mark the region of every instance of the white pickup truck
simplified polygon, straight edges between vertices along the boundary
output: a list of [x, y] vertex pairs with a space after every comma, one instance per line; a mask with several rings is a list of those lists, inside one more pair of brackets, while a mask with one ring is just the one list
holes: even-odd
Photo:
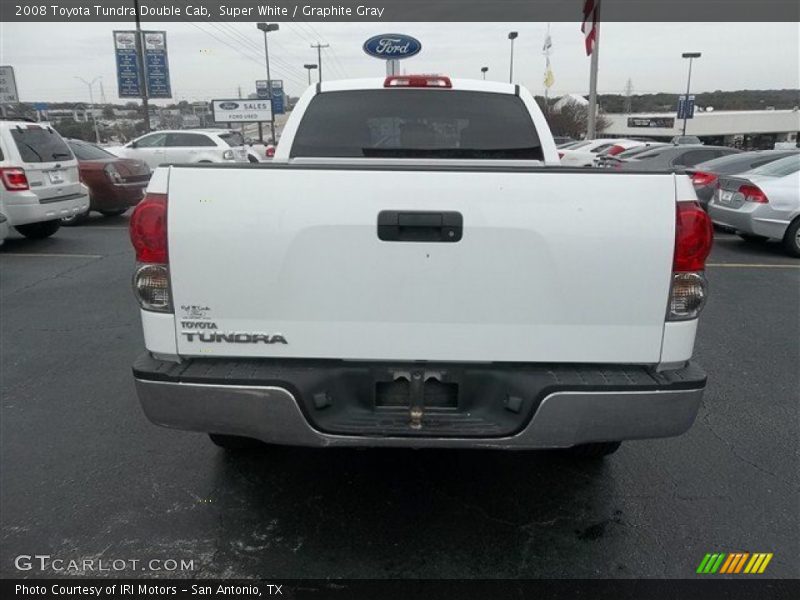
[[131, 235], [138, 262], [134, 280], [147, 350], [132, 367], [139, 399], [148, 418], [158, 425], [210, 433], [213, 441], [229, 449], [246, 445], [247, 440], [310, 446], [369, 446], [526, 448], [572, 448], [579, 455], [600, 456], [615, 451], [621, 440], [677, 436], [692, 426], [707, 377], [691, 360], [698, 317], [706, 297], [704, 265], [713, 237], [709, 219], [698, 206], [691, 181], [681, 174], [562, 168], [548, 126], [529, 91], [515, 85], [431, 76], [399, 76], [390, 78], [326, 82], [305, 92], [287, 123], [273, 161], [261, 164], [172, 165], [159, 168], [131, 219]]

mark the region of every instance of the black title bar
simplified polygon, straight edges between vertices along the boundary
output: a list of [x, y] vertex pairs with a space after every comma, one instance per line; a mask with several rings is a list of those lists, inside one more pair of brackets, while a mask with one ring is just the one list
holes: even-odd
[[[582, 21], [584, 0], [304, 0], [139, 0], [139, 14], [143, 21], [320, 21], [343, 22], [377, 21], [390, 22], [406, 21], [421, 22], [507, 22]], [[795, 0], [601, 0], [601, 20], [623, 22], [705, 22], [800, 21], [800, 4]], [[134, 0], [0, 0], [0, 22], [131, 22], [134, 18]]]

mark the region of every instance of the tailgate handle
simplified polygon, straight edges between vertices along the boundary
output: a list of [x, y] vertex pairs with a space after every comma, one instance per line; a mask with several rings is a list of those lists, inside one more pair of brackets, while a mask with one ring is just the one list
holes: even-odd
[[401, 211], [383, 210], [378, 215], [378, 238], [383, 241], [398, 242], [457, 242], [461, 240], [463, 231], [463, 218], [461, 213], [452, 211], [443, 212], [421, 211]]

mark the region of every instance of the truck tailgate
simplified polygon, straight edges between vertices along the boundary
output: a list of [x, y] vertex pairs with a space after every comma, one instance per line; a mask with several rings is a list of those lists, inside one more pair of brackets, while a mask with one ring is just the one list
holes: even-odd
[[[674, 246], [675, 210], [675, 176], [668, 174], [573, 173], [558, 169], [417, 169], [382, 167], [347, 168], [277, 165], [254, 168], [172, 167], [169, 180], [169, 254], [179, 354], [189, 356], [333, 358], [341, 359], [601, 363], [659, 363]], [[382, 241], [378, 235], [378, 215], [383, 211], [415, 213], [459, 213], [464, 220], [460, 241]]]

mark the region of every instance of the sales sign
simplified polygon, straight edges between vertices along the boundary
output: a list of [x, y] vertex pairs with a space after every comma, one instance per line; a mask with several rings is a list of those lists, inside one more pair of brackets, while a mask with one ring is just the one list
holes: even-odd
[[633, 127], [656, 128], [673, 128], [674, 126], [675, 119], [671, 117], [629, 117], [627, 121], [627, 126], [633, 128]]
[[140, 68], [137, 47], [137, 31], [113, 31], [117, 72], [118, 94], [119, 98], [142, 98], [144, 90], [140, 75]]
[[166, 36], [166, 31], [144, 31], [142, 34], [144, 41], [145, 76], [148, 94], [150, 98], [172, 98], [169, 71]]
[[212, 100], [212, 108], [213, 120], [218, 123], [234, 123], [257, 122], [272, 121], [272, 112], [270, 100], [251, 100], [233, 99], [231, 100]]
[[12, 66], [0, 66], [0, 103], [15, 103], [19, 102], [18, 93], [15, 80], [14, 70]]

